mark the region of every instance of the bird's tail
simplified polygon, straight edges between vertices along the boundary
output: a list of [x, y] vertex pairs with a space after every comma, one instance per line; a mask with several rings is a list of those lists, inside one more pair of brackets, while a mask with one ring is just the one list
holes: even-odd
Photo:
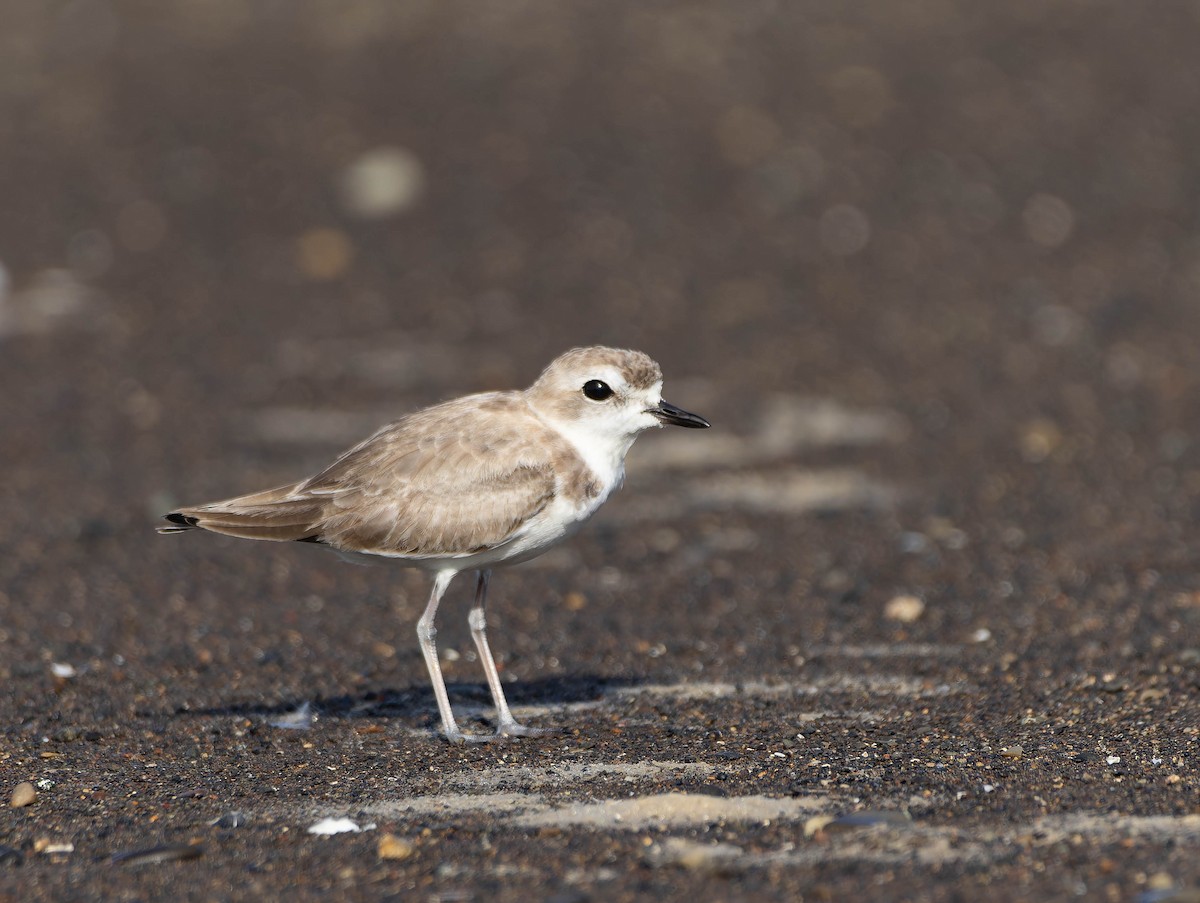
[[271, 541], [318, 541], [320, 531], [318, 525], [322, 519], [322, 500], [295, 494], [296, 485], [291, 485], [209, 504], [182, 508], [163, 516], [171, 525], [156, 528], [160, 534], [173, 534], [198, 529], [244, 538]]

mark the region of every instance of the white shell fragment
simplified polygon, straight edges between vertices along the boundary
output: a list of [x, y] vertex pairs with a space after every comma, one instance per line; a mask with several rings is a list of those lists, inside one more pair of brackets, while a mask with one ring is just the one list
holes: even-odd
[[276, 718], [268, 720], [268, 724], [273, 727], [290, 730], [307, 730], [311, 728], [315, 717], [312, 711], [310, 702], [306, 701], [297, 708], [291, 712], [282, 715]]
[[309, 827], [307, 833], [318, 835], [331, 835], [343, 833], [359, 833], [365, 830], [370, 830], [376, 827], [374, 823], [361, 827], [349, 818], [331, 818], [324, 819]]

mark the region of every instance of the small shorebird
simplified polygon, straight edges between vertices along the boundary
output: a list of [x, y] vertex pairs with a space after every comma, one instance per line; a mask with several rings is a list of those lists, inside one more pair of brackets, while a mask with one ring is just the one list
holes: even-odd
[[[707, 429], [708, 421], [661, 400], [661, 367], [642, 352], [601, 347], [575, 348], [554, 360], [528, 390], [475, 394], [420, 410], [380, 429], [315, 476], [271, 490], [172, 511], [160, 533], [176, 533], [196, 528], [249, 539], [319, 543], [344, 554], [381, 556], [434, 573], [433, 592], [416, 628], [447, 739], [456, 743], [546, 732], [516, 723], [507, 704], [486, 634], [485, 602], [491, 568], [531, 559], [576, 531], [623, 482], [625, 456], [639, 432], [666, 424]], [[434, 621], [441, 597], [456, 574], [472, 568], [478, 571], [475, 601], [468, 620], [498, 716], [495, 735], [464, 735], [455, 720], [438, 659]]]

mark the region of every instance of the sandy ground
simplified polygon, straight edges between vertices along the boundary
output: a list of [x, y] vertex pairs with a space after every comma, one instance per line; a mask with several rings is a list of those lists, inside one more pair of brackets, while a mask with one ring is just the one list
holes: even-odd
[[[993, 3], [285, 3], [8, 0], [0, 20], [0, 900], [124, 899], [673, 900], [1197, 900], [1199, 703], [1200, 293], [1200, 14], [1189, 4]], [[420, 573], [347, 565], [319, 549], [153, 534], [154, 517], [172, 507], [301, 478], [382, 422], [423, 404], [474, 390], [525, 385], [565, 347], [601, 342], [644, 349], [663, 363], [668, 400], [709, 417], [712, 431], [644, 436], [630, 453], [628, 486], [568, 546], [493, 578], [493, 641], [520, 718], [561, 729], [552, 737], [457, 749], [442, 742], [413, 628], [429, 587]], [[491, 712], [465, 624], [469, 580], [452, 588], [440, 634], [456, 707], [481, 731]], [[325, 818], [360, 829], [321, 837], [308, 831]]]

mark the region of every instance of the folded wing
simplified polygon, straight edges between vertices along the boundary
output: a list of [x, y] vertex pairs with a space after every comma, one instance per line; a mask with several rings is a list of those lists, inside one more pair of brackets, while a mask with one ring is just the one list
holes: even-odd
[[430, 408], [391, 424], [342, 455], [325, 470], [300, 483], [196, 507], [183, 508], [167, 516], [174, 526], [161, 528], [163, 533], [198, 528], [240, 537], [274, 541], [310, 541], [324, 543], [340, 550], [404, 557], [450, 557], [468, 555], [499, 546], [519, 536], [523, 527], [552, 501], [557, 490], [553, 460], [559, 440], [530, 415], [521, 398], [506, 392], [462, 399]]

